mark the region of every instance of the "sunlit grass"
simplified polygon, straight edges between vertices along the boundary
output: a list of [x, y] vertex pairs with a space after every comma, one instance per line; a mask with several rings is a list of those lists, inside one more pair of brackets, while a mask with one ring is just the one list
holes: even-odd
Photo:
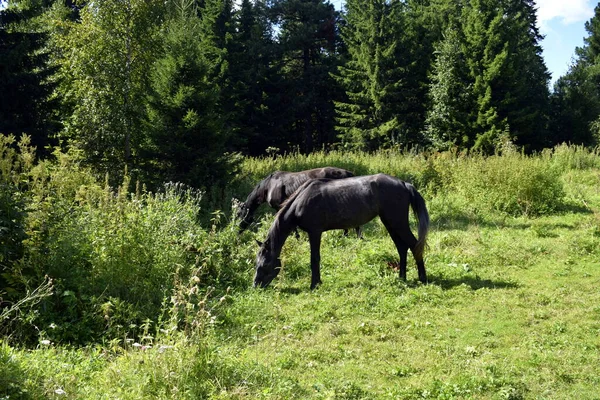
[[[83, 347], [69, 347], [54, 341], [41, 343], [35, 350], [0, 345], [0, 384], [0, 398], [173, 399], [538, 399], [595, 399], [600, 381], [600, 176], [596, 154], [577, 148], [559, 147], [556, 152], [527, 159], [518, 154], [502, 156], [487, 164], [484, 158], [446, 154], [430, 156], [350, 153], [335, 153], [246, 160], [239, 186], [231, 190], [242, 192], [274, 169], [298, 170], [321, 165], [336, 165], [362, 173], [385, 172], [415, 181], [427, 201], [432, 223], [425, 260], [430, 284], [419, 284], [413, 259], [409, 254], [408, 281], [400, 281], [392, 263], [399, 256], [379, 219], [365, 225], [363, 241], [335, 230], [323, 235], [321, 268], [323, 284], [316, 290], [310, 291], [310, 249], [306, 235], [290, 236], [282, 252], [283, 270], [267, 290], [252, 289], [254, 239], [263, 240], [274, 215], [267, 210], [252, 230], [239, 236], [230, 223], [222, 230], [207, 228], [203, 240], [196, 243], [194, 266], [203, 265], [206, 273], [218, 273], [210, 284], [231, 286], [226, 297], [208, 300], [218, 304], [209, 320], [191, 336], [178, 329], [152, 332], [144, 346], [137, 346], [125, 337]], [[526, 176], [529, 167], [559, 186], [556, 198], [524, 178], [523, 185], [541, 193], [534, 208], [506, 209], [481, 196], [487, 192], [484, 184], [467, 192], [477, 176], [453, 175], [471, 165], [484, 175], [502, 167], [516, 175], [498, 172], [498, 176]], [[489, 196], [522, 193], [518, 179], [507, 185], [500, 179], [490, 182]], [[180, 296], [197, 287], [182, 285]], [[181, 307], [195, 307], [193, 301], [183, 301]]]

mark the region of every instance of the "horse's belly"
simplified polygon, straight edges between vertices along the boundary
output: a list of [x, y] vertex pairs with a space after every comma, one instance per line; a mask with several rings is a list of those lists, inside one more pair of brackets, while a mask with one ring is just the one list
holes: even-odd
[[306, 229], [306, 228], [323, 231], [337, 229], [348, 229], [357, 227], [363, 225], [373, 219], [378, 215], [378, 203], [374, 197], [373, 193], [369, 191], [369, 187], [360, 186], [351, 188], [339, 188], [335, 187], [331, 190], [322, 190], [318, 192], [306, 192], [306, 198], [297, 200], [298, 204], [296, 210], [296, 214], [301, 228]]

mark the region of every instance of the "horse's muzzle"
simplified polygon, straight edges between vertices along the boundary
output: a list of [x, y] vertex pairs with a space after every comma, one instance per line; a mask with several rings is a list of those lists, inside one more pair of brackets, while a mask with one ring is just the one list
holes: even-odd
[[277, 276], [280, 271], [280, 268], [276, 268], [272, 273], [263, 275], [259, 277], [260, 276], [256, 276], [254, 280], [254, 287], [266, 288]]

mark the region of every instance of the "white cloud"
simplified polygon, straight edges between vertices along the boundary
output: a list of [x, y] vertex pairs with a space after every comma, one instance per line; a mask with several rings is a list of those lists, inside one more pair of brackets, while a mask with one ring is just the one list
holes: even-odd
[[536, 4], [538, 8], [538, 20], [541, 26], [546, 25], [548, 21], [555, 19], [555, 18], [560, 19], [563, 24], [568, 24], [588, 21], [594, 14], [594, 10], [595, 2], [588, 0], [537, 0]]

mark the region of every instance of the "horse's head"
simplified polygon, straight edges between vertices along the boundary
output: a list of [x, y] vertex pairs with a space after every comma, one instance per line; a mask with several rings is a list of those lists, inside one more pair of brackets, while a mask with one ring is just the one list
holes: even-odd
[[269, 239], [263, 243], [259, 243], [261, 247], [258, 253], [256, 261], [256, 270], [254, 280], [254, 287], [266, 287], [277, 276], [281, 269], [281, 260], [276, 256], [271, 248]]
[[249, 206], [245, 203], [240, 203], [237, 209], [236, 217], [240, 222], [239, 226], [242, 231], [248, 228], [250, 224], [252, 219], [250, 215], [250, 210]]

